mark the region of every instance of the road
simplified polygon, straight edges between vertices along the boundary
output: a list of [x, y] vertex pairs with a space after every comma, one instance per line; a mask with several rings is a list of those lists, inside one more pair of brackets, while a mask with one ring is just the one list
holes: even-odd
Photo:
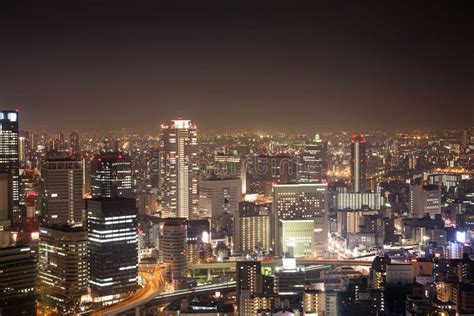
[[156, 267], [152, 273], [147, 272], [143, 271], [139, 273], [145, 280], [145, 286], [130, 297], [110, 306], [105, 307], [95, 311], [90, 316], [110, 316], [118, 314], [137, 307], [150, 300], [157, 296], [163, 288], [165, 284], [164, 273], [166, 269], [162, 266]]

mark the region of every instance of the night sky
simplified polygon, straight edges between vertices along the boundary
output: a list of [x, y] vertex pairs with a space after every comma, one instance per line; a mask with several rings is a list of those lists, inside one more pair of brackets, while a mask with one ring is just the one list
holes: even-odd
[[364, 7], [349, 1], [317, 1], [318, 5], [294, 1], [279, 2], [271, 1], [217, 1], [38, 1], [0, 0], [0, 108], [20, 108], [23, 129], [74, 130], [108, 129], [122, 127], [137, 131], [157, 131], [160, 123], [178, 117], [191, 118], [201, 130], [308, 131], [396, 129], [421, 127], [458, 128], [474, 125], [474, 12], [468, 7], [469, 1], [422, 2], [404, 1], [363, 1]]

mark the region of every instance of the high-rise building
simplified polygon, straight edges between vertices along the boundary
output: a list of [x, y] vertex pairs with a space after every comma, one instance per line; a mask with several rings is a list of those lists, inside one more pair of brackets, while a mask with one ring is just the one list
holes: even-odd
[[117, 197], [130, 198], [132, 195], [132, 182], [131, 159], [127, 154], [120, 152], [102, 152], [94, 157], [91, 163], [91, 191], [93, 198], [98, 197], [113, 198]]
[[88, 272], [87, 233], [82, 227], [57, 226], [55, 227], [40, 227], [38, 250], [38, 257], [39, 285], [40, 299], [46, 306], [56, 307], [61, 315], [73, 315], [80, 310], [80, 297], [87, 293], [88, 285]]
[[462, 143], [461, 143], [463, 150], [467, 150], [469, 148], [470, 142], [470, 134], [471, 134], [469, 129], [463, 129], [462, 132]]
[[410, 185], [410, 197], [409, 201], [410, 217], [419, 218], [423, 217], [428, 213], [432, 218], [437, 214], [441, 214], [441, 188], [437, 185], [423, 185], [419, 186], [415, 185]]
[[298, 168], [298, 183], [309, 182], [320, 182], [327, 178], [327, 142], [323, 142], [318, 134], [316, 134], [314, 139], [310, 142], [305, 145], [305, 148], [299, 157]]
[[353, 192], [360, 192], [364, 191], [365, 186], [367, 165], [366, 146], [366, 141], [363, 135], [353, 135], [351, 142], [351, 178], [352, 188]]
[[258, 293], [261, 291], [261, 261], [238, 261], [236, 264], [236, 293], [239, 309], [240, 311], [244, 310], [244, 305], [245, 297], [250, 297], [250, 295]]
[[242, 191], [241, 180], [238, 178], [211, 178], [204, 180], [199, 181], [199, 214], [203, 217], [209, 217], [215, 219], [222, 217], [224, 213], [229, 213], [233, 215], [237, 213], [239, 206], [239, 202], [241, 201]]
[[309, 184], [296, 184], [274, 185], [273, 205], [274, 227], [274, 246], [277, 254], [292, 253], [294, 257], [311, 256], [324, 256], [327, 247], [328, 235], [328, 188], [326, 184], [313, 183]]
[[152, 189], [157, 190], [160, 188], [160, 148], [161, 147], [157, 146], [155, 147], [150, 149], [149, 165], [148, 165]]
[[19, 162], [20, 166], [24, 166], [26, 162], [27, 157], [26, 156], [27, 145], [25, 136], [20, 136], [18, 139], [18, 144], [19, 158]]
[[198, 171], [197, 158], [197, 132], [196, 125], [192, 124], [190, 120], [180, 120], [173, 120], [171, 125], [161, 125], [160, 177], [163, 207], [165, 212], [165, 216], [187, 218], [193, 213], [197, 213], [198, 197], [198, 180], [197, 175]]
[[176, 289], [181, 287], [181, 282], [186, 276], [187, 263], [186, 254], [187, 230], [186, 219], [182, 218], [170, 218], [163, 223], [162, 234], [160, 237], [160, 258], [165, 264], [170, 266], [171, 278]]
[[79, 137], [78, 133], [76, 132], [72, 132], [70, 135], [69, 146], [70, 144], [70, 150], [73, 155], [79, 155], [81, 152]]
[[13, 246], [11, 247], [0, 248], [0, 315], [34, 315], [35, 311], [35, 295], [36, 273], [36, 252], [28, 246]]
[[19, 124], [18, 111], [0, 111], [0, 222], [3, 219], [7, 219], [15, 223], [19, 221], [21, 217], [19, 205], [19, 146], [18, 142]]
[[122, 198], [98, 198], [94, 199], [86, 200], [87, 213], [88, 213], [87, 219], [89, 259], [89, 283], [93, 292], [97, 293], [101, 296], [116, 295], [124, 294], [128, 292], [136, 290], [138, 279], [138, 217], [134, 199]]
[[258, 204], [254, 202], [240, 202], [238, 212], [234, 217], [234, 252], [242, 254], [246, 254], [254, 252], [259, 252], [268, 253], [272, 249], [271, 242], [271, 203], [266, 203]]
[[82, 192], [83, 188], [83, 173], [81, 161], [74, 160], [69, 158], [62, 158], [53, 156], [44, 161], [41, 170], [41, 181], [42, 185], [41, 200], [41, 215], [43, 223], [50, 225], [53, 224], [61, 225], [68, 224], [82, 224], [85, 217], [83, 213], [84, 205]]

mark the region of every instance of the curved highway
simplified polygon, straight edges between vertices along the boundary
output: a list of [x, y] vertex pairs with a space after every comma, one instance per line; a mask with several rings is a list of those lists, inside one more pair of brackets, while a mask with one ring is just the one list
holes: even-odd
[[130, 297], [110, 306], [107, 306], [100, 309], [91, 313], [91, 316], [109, 316], [124, 312], [128, 310], [133, 309], [143, 304], [156, 297], [160, 292], [163, 288], [165, 284], [164, 274], [165, 268], [161, 266], [155, 268], [152, 274], [148, 272], [140, 272], [140, 274], [145, 280], [145, 286]]

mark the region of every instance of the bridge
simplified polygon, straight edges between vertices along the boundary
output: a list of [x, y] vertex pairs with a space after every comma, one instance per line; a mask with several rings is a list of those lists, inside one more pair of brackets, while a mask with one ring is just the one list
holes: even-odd
[[[165, 270], [165, 266], [147, 265], [141, 265], [140, 270], [140, 274], [145, 280], [145, 286], [130, 297], [110, 306], [105, 307], [93, 312], [91, 316], [110, 316], [134, 310], [136, 315], [139, 315], [141, 311], [149, 309], [152, 310], [161, 304], [180, 298], [191, 296], [209, 294], [218, 291], [228, 291], [235, 290], [236, 285], [235, 281], [226, 282], [217, 284], [204, 285], [188, 289], [177, 290], [168, 292], [163, 292], [165, 284], [164, 276]], [[364, 260], [345, 260], [300, 258], [296, 260], [298, 265], [309, 266], [312, 268], [319, 268], [333, 266], [370, 266], [373, 262]], [[225, 262], [218, 262], [195, 264], [188, 264], [188, 268], [192, 275], [198, 270], [207, 270], [209, 275], [211, 271], [235, 272], [236, 264], [237, 261], [227, 261]], [[275, 267], [282, 264], [282, 260], [279, 258], [262, 259], [262, 266], [268, 266]]]
[[[210, 280], [212, 275], [230, 273], [235, 272], [236, 264], [237, 261], [224, 261], [226, 262], [196, 263], [188, 263], [188, 270], [193, 278], [198, 271], [207, 271], [207, 276]], [[372, 262], [368, 260], [346, 259], [324, 259], [302, 258], [297, 258], [297, 265], [307, 266], [310, 265], [320, 265], [343, 266], [371, 266]], [[282, 258], [269, 258], [261, 260], [262, 266], [269, 266], [273, 268], [282, 264]]]

